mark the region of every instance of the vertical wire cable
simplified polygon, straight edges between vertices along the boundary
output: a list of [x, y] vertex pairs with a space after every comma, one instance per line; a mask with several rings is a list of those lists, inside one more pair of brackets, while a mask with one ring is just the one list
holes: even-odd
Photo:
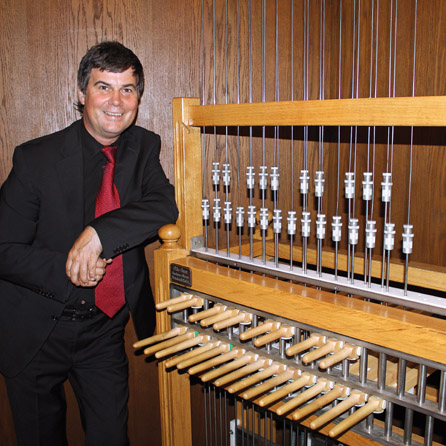
[[216, 40], [216, 36], [215, 15], [215, 0], [213, 0], [212, 7], [212, 31], [213, 53], [213, 103], [215, 106], [216, 102], [216, 44], [215, 46]]
[[[262, 102], [266, 102], [266, 0], [262, 0]], [[265, 166], [266, 162], [266, 157], [265, 159], [266, 152], [265, 143], [266, 135], [265, 130], [266, 132], [265, 126], [263, 126], [262, 131], [262, 165]], [[265, 207], [265, 197], [262, 193], [262, 207]]]
[[[342, 98], [341, 90], [342, 78], [342, 26], [342, 0], [340, 0], [339, 26], [339, 44], [338, 67], [338, 99]], [[339, 209], [340, 187], [340, 150], [340, 131], [342, 127], [338, 126], [338, 152], [337, 175], [336, 202], [336, 215], [340, 214], [339, 213]]]
[[[203, 161], [202, 170], [202, 193], [203, 201], [208, 200], [207, 191], [207, 165], [206, 142], [206, 127], [203, 127], [201, 136], [202, 142], [202, 157]], [[204, 0], [202, 0], [201, 9], [202, 7], [201, 16], [202, 38], [202, 95], [201, 102], [203, 106], [205, 103], [205, 43], [204, 34], [205, 30], [204, 21]], [[206, 252], [208, 249], [208, 219], [204, 218], [204, 241]]]
[[[395, 0], [395, 17], [392, 21], [393, 7], [393, 0], [391, 1], [390, 34], [389, 38], [390, 42], [389, 57], [389, 97], [395, 97], [395, 88], [397, 41], [398, 0]], [[390, 254], [392, 250], [388, 249], [386, 254], [385, 243], [385, 233], [383, 240], [383, 256], [382, 275], [381, 286], [384, 287], [384, 280], [386, 284], [386, 290], [389, 291], [390, 271]], [[393, 169], [394, 137], [394, 126], [390, 126], [388, 130], [387, 159], [387, 171], [390, 175], [390, 179], [392, 179]], [[386, 226], [389, 232], [391, 232], [393, 227], [391, 224], [391, 196], [385, 204], [385, 215], [384, 224], [386, 233]], [[394, 21], [394, 39], [393, 52], [392, 49], [392, 25]], [[386, 260], [386, 272], [384, 276], [384, 260]], [[393, 237], [393, 235], [389, 233], [389, 237]], [[392, 71], [392, 64], [393, 66], [393, 74]], [[392, 55], [393, 57], [393, 64], [392, 61]]]
[[205, 442], [206, 446], [209, 444], [208, 439], [208, 416], [207, 409], [208, 411], [207, 404], [207, 392], [209, 386], [207, 382], [204, 386], [204, 394], [203, 392], [204, 398], [204, 412], [205, 418], [204, 422], [205, 426]]
[[[262, 0], [262, 102], [266, 102], [266, 0]], [[266, 169], [266, 127], [262, 125], [262, 165]], [[266, 230], [262, 230], [262, 261], [265, 265], [266, 261]], [[261, 186], [261, 208], [265, 211], [266, 187]], [[260, 184], [262, 184], [262, 180], [260, 177], [259, 180]], [[266, 177], [265, 175], [264, 180], [266, 182]], [[263, 216], [260, 216], [261, 221]], [[262, 172], [265, 174], [266, 175], [266, 172]]]
[[[232, 218], [231, 214], [227, 219], [226, 213], [230, 213], [231, 203], [229, 199], [230, 179], [229, 151], [228, 148], [228, 126], [225, 126], [225, 161], [227, 173], [223, 174], [229, 176], [223, 182], [225, 190], [225, 210], [226, 235], [227, 257], [231, 256], [230, 255], [230, 229]], [[229, 97], [228, 88], [228, 0], [225, 0], [225, 104], [228, 104], [228, 95]]]
[[[341, 88], [342, 82], [342, 23], [343, 5], [342, 0], [340, 0], [339, 13], [339, 44], [338, 67], [338, 99], [341, 99], [342, 95], [342, 90]], [[336, 213], [335, 211], [336, 220], [340, 221], [339, 213], [340, 191], [340, 156], [341, 134], [341, 127], [338, 126], [337, 156], [337, 169], [336, 192]], [[335, 280], [339, 279], [338, 278], [338, 252], [340, 236], [339, 237], [339, 241], [337, 237], [335, 240]]]
[[[359, 81], [360, 59], [360, 43], [361, 21], [361, 0], [358, 0], [357, 38], [356, 51], [356, 80], [355, 97], [358, 98], [359, 96]], [[355, 190], [356, 188], [357, 166], [357, 133], [359, 127], [355, 126], [354, 156], [354, 166], [353, 170], [355, 183]], [[355, 256], [355, 243], [352, 246], [352, 258], [351, 279], [352, 283], [354, 282]], [[355, 220], [356, 212], [356, 191], [352, 201], [352, 211], [353, 217]], [[355, 230], [359, 231], [359, 228]]]
[[[411, 125], [410, 136], [409, 168], [408, 188], [407, 221], [407, 232], [406, 237], [413, 237], [412, 232], [411, 234], [412, 228], [410, 224], [411, 196], [412, 175], [413, 165], [413, 139], [414, 127]], [[414, 24], [413, 59], [412, 89], [412, 97], [416, 96], [415, 95], [415, 87], [416, 65], [416, 53], [417, 31], [417, 0], [414, 0], [415, 6]], [[407, 295], [408, 281], [408, 273], [409, 267], [408, 263], [409, 259], [409, 255], [412, 250], [412, 241], [410, 239], [405, 242], [410, 246], [407, 246], [405, 256], [404, 290], [404, 294]]]
[[[280, 127], [275, 125], [274, 134], [274, 149], [273, 162], [274, 168], [271, 177], [271, 184], [273, 195], [273, 204], [274, 214], [279, 213], [278, 208], [279, 192], [279, 188], [275, 186], [276, 180], [278, 183], [278, 175], [275, 179], [275, 175], [279, 173], [280, 145]], [[276, 102], [280, 101], [280, 90], [279, 67], [279, 11], [278, 0], [276, 0], [275, 15], [275, 100]], [[279, 233], [274, 230], [274, 256], [276, 269], [278, 266], [279, 244]]]
[[218, 387], [218, 391], [219, 411], [219, 420], [220, 440], [219, 444], [223, 445], [223, 427], [225, 427], [225, 425], [223, 419], [223, 414], [222, 397], [221, 392], [223, 391], [219, 388]]
[[[320, 0], [320, 53], [319, 58], [320, 62], [319, 67], [319, 100], [324, 100], [324, 95], [325, 87], [324, 83], [325, 71], [325, 0]], [[324, 166], [323, 149], [324, 151], [324, 126], [319, 126], [318, 160], [319, 162], [318, 170], [323, 174]], [[320, 276], [322, 273], [322, 238], [316, 236], [317, 244], [317, 253], [316, 266], [317, 272]], [[323, 196], [322, 191], [317, 199], [317, 217], [323, 219], [322, 213], [323, 211], [323, 204], [322, 200]], [[322, 189], [322, 184], [320, 186]]]
[[228, 411], [228, 407], [227, 392], [224, 392], [224, 418], [225, 422], [224, 426], [225, 434], [225, 446], [228, 446], [229, 433], [230, 427], [229, 428]]
[[[280, 101], [280, 90], [279, 67], [279, 11], [278, 0], [276, 0], [275, 17], [275, 100], [276, 102]], [[275, 149], [273, 157], [273, 164], [278, 167], [279, 161], [279, 157], [280, 153], [279, 148], [279, 126], [276, 126], [275, 132], [276, 142]], [[274, 208], [276, 208], [276, 203], [274, 203]], [[276, 199], [278, 197], [273, 197]]]
[[[237, 41], [236, 62], [237, 67], [236, 86], [236, 100], [238, 105], [240, 102], [240, 30], [239, 7], [239, 0], [237, 0], [236, 7], [236, 37]], [[237, 199], [238, 197], [237, 205], [237, 209], [241, 210], [243, 215], [244, 211], [241, 205], [241, 183], [240, 172], [241, 168], [240, 157], [240, 128], [241, 127], [237, 126], [237, 141], [236, 145], [237, 151]], [[238, 226], [239, 234], [239, 258], [241, 258], [242, 252], [242, 229], [243, 225]]]
[[[309, 1], [305, 0], [304, 5], [304, 62], [303, 66], [304, 74], [304, 100], [308, 100], [308, 82], [309, 46]], [[307, 237], [302, 233], [302, 270], [305, 275], [307, 271]], [[303, 169], [306, 173], [308, 169], [307, 165], [308, 147], [308, 126], [304, 126], [304, 140]], [[307, 193], [303, 193], [302, 202], [302, 217], [307, 214]]]
[[[249, 55], [248, 60], [249, 92], [249, 101], [251, 104], [253, 99], [252, 84], [252, 0], [248, 0], [248, 44], [249, 48], [248, 51]], [[253, 130], [251, 125], [249, 131], [249, 166], [253, 167]], [[249, 226], [250, 246], [250, 260], [253, 261], [253, 237], [254, 227]], [[253, 189], [251, 186], [249, 189], [249, 209], [253, 209]]]
[[[290, 100], [294, 102], [294, 0], [291, 0], [290, 7], [291, 8], [290, 15], [291, 26], [290, 41]], [[294, 208], [294, 126], [291, 126], [291, 183], [290, 198], [291, 210], [295, 209]]]
[[[216, 105], [216, 23], [215, 4], [215, 0], [213, 0], [212, 7], [212, 30], [213, 52], [213, 105]], [[219, 221], [215, 221], [215, 249], [217, 253], [219, 249]], [[214, 126], [214, 166], [217, 161], [217, 133], [216, 126]], [[214, 184], [214, 193], [215, 197], [214, 201], [215, 203], [215, 208], [217, 208], [219, 200], [218, 197], [218, 184]]]
[[214, 437], [215, 443], [213, 444], [218, 444], [217, 441], [218, 430], [217, 415], [217, 398], [216, 393], [217, 395], [216, 387], [214, 386], [212, 386], [213, 392], [212, 391], [213, 397], [213, 408], [214, 428]]
[[[289, 223], [290, 243], [290, 270], [293, 270], [293, 242], [295, 230], [291, 228], [296, 224], [292, 222], [292, 218], [295, 218], [294, 201], [294, 126], [290, 126], [290, 173], [291, 177], [290, 182], [290, 219]], [[290, 5], [290, 18], [291, 22], [290, 26], [291, 30], [290, 35], [290, 100], [294, 101], [294, 0], [291, 0]]]
[[[394, 22], [395, 20], [394, 29], [394, 45], [393, 64], [392, 97], [394, 98], [396, 94], [396, 67], [397, 45], [397, 36], [398, 14], [398, 0], [395, 0], [395, 17]], [[394, 146], [394, 126], [392, 126], [391, 148], [390, 171], [393, 174], [393, 168]], [[391, 200], [389, 203], [389, 222], [391, 218]]]
[[[378, 72], [378, 54], [379, 32], [379, 0], [376, 0], [376, 17], [375, 40], [375, 53], [374, 86], [374, 93], [373, 97], [376, 98], [377, 96]], [[373, 139], [372, 148], [372, 182], [375, 186], [375, 171], [376, 149], [376, 128], [374, 125], [372, 135]], [[373, 187], [372, 192], [371, 206], [370, 213], [370, 219], [373, 220], [374, 211], [375, 193], [375, 187]], [[369, 271], [368, 286], [371, 287], [371, 271], [372, 255], [370, 252], [369, 267]]]
[[[356, 28], [356, 0], [354, 0], [353, 17], [352, 47], [352, 61], [351, 84], [351, 98], [354, 98], [355, 84], [355, 62], [356, 42], [355, 38]], [[349, 239], [348, 244], [347, 256], [348, 254], [347, 263], [347, 276], [350, 281], [353, 281], [352, 260], [352, 245]], [[353, 141], [353, 126], [351, 126], [350, 129], [349, 157], [349, 167], [348, 165], [349, 172], [352, 172]], [[348, 226], [352, 225], [352, 220], [354, 216], [352, 198], [348, 198]], [[355, 182], [352, 186], [355, 188]], [[354, 183], [355, 178], [353, 176]]]
[[[373, 46], [374, 24], [374, 0], [372, 0], [371, 11], [371, 20], [370, 43], [370, 60], [369, 83], [369, 98], [371, 98], [372, 92], [373, 63]], [[367, 283], [368, 279], [369, 261], [369, 250], [370, 252], [370, 262], [371, 260], [371, 247], [370, 250], [367, 247], [367, 232], [364, 238], [364, 283]], [[367, 131], [367, 147], [366, 168], [366, 172], [370, 172], [370, 146], [371, 126], [368, 126]], [[365, 217], [366, 229], [369, 223], [369, 199], [366, 202], [366, 215]]]
[[[325, 37], [325, 0], [321, 0], [321, 40], [320, 51], [321, 49], [320, 58], [320, 100], [325, 100]], [[324, 155], [323, 151], [324, 147], [324, 126], [321, 126], [321, 134], [319, 150], [319, 169], [323, 171], [324, 163]], [[322, 209], [319, 210], [321, 213]]]
[[[389, 64], [388, 81], [388, 97], [392, 96], [391, 95], [391, 75], [392, 53], [392, 35], [393, 13], [393, 0], [391, 0], [390, 7], [390, 21], [389, 48], [389, 59], [388, 66]], [[382, 261], [381, 272], [381, 287], [384, 287], [385, 279], [385, 268], [387, 261], [386, 261], [385, 238], [385, 234], [383, 237]], [[386, 167], [386, 172], [389, 173], [389, 167], [390, 135], [390, 127], [388, 127], [387, 132], [387, 144]], [[388, 209], [387, 203], [384, 203], [384, 229], [389, 220], [387, 215]]]

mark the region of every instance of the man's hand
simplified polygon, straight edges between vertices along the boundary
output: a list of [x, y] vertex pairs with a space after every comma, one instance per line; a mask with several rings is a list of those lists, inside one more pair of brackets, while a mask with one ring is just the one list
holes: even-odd
[[106, 265], [112, 261], [98, 258], [102, 251], [102, 245], [95, 229], [91, 226], [87, 226], [74, 243], [68, 254], [66, 265], [66, 274], [74, 285], [85, 287], [91, 287], [96, 285], [102, 278], [105, 273]]

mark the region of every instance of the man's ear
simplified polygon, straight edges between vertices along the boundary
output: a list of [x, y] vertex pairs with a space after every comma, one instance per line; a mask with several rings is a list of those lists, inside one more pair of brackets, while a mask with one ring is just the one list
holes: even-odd
[[78, 89], [78, 99], [80, 104], [85, 105], [85, 94], [81, 91], [83, 90]]

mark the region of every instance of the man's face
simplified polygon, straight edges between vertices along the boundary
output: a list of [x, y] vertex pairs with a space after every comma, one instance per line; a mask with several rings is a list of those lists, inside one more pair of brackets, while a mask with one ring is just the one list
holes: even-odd
[[136, 85], [136, 81], [132, 67], [123, 72], [119, 73], [107, 71], [101, 71], [97, 68], [92, 69], [85, 95], [82, 91], [78, 90], [78, 94], [79, 102], [84, 105], [83, 118], [86, 129], [97, 141], [106, 146], [111, 144], [134, 122], [138, 109], [138, 99]]

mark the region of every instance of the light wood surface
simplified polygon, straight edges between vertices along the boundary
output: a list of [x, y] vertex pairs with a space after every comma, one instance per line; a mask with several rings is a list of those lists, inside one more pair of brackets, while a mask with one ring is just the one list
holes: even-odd
[[138, 341], [133, 344], [133, 348], [137, 349], [142, 347], [160, 342], [177, 336], [185, 334], [187, 328], [178, 326], [166, 332]]
[[352, 391], [350, 395], [344, 400], [340, 402], [335, 406], [320, 416], [316, 418], [310, 422], [310, 427], [313, 429], [318, 429], [325, 424], [334, 419], [348, 410], [352, 407], [356, 405], [361, 405], [365, 403], [366, 397], [364, 393], [356, 391]]
[[203, 299], [199, 297], [193, 297], [193, 298], [185, 301], [169, 305], [167, 308], [168, 313], [175, 313], [192, 307], [199, 308], [203, 306]]
[[206, 361], [204, 361], [197, 365], [190, 368], [187, 372], [191, 375], [200, 373], [204, 371], [221, 365], [234, 359], [239, 359], [244, 355], [244, 350], [235, 348], [230, 351]]
[[184, 360], [177, 364], [177, 368], [180, 370], [186, 369], [190, 367], [220, 355], [229, 352], [230, 348], [229, 344], [225, 343], [221, 343], [208, 351], [204, 352], [200, 354]]
[[265, 367], [264, 369], [257, 372], [248, 377], [234, 383], [225, 389], [230, 393], [236, 393], [242, 390], [255, 385], [268, 378], [285, 370], [285, 366], [281, 364], [277, 363], [272, 363], [269, 367]]
[[336, 437], [352, 427], [356, 424], [361, 421], [374, 412], [381, 412], [385, 407], [385, 401], [384, 401], [373, 396], [369, 398], [366, 404], [358, 409], [351, 415], [339, 423], [329, 431], [329, 437]]
[[332, 383], [324, 378], [321, 378], [315, 382], [312, 386], [297, 396], [292, 398], [279, 407], [275, 412], [279, 415], [283, 415], [298, 407], [321, 393], [330, 390]]
[[[176, 370], [167, 373], [164, 367], [158, 367], [158, 374], [160, 401], [160, 413], [162, 444], [165, 446], [179, 444], [186, 446], [192, 446], [192, 439], [191, 416], [190, 410], [183, 411], [180, 417], [171, 417], [178, 407], [191, 407], [189, 378], [183, 374], [179, 374]], [[168, 225], [160, 229], [159, 234], [163, 242], [160, 248], [154, 252], [155, 267], [154, 276], [155, 276], [154, 289], [156, 303], [170, 300], [170, 261], [186, 255], [185, 249], [180, 247], [178, 243], [181, 228], [174, 225]], [[158, 332], [168, 332], [171, 328], [170, 317], [166, 311], [156, 313]]]
[[294, 376], [295, 372], [293, 369], [287, 370], [286, 369], [283, 373], [279, 373], [272, 378], [267, 380], [261, 384], [257, 386], [251, 388], [241, 394], [242, 398], [247, 399], [251, 399], [260, 395], [264, 394], [271, 389], [277, 386], [282, 384], [290, 379]]
[[303, 376], [298, 377], [292, 382], [286, 385], [266, 396], [262, 397], [259, 401], [259, 405], [262, 407], [268, 406], [274, 402], [281, 399], [305, 386], [315, 382], [315, 376], [305, 372], [301, 375]]
[[216, 347], [221, 341], [216, 341], [212, 342], [209, 342], [202, 346], [194, 349], [190, 351], [176, 356], [167, 360], [163, 363], [165, 368], [167, 369], [175, 366], [179, 363], [195, 356], [197, 356]]
[[338, 351], [320, 361], [318, 364], [319, 367], [324, 370], [334, 365], [339, 363], [345, 359], [354, 359], [358, 358], [361, 352], [361, 347], [356, 346], [351, 344], [346, 344]]
[[343, 386], [336, 384], [333, 389], [321, 396], [315, 399], [310, 403], [294, 412], [292, 416], [295, 421], [299, 420], [310, 414], [311, 414], [324, 407], [339, 398], [343, 398], [347, 396], [347, 388]]
[[342, 342], [336, 339], [332, 338], [328, 338], [323, 346], [315, 349], [306, 354], [302, 357], [302, 361], [306, 364], [321, 358], [340, 349], [342, 345]]
[[[173, 305], [187, 301], [191, 300], [193, 297], [193, 295], [188, 293], [181, 293], [180, 296], [161, 302], [156, 303], [155, 308], [159, 311], [166, 309], [168, 306]], [[180, 235], [179, 232], [178, 235]]]
[[208, 342], [211, 339], [207, 336], [199, 335], [186, 340], [171, 346], [163, 349], [155, 353], [155, 357], [158, 359], [161, 359], [176, 353], [186, 350], [195, 346], [199, 344]]
[[212, 308], [198, 312], [199, 313], [191, 314], [188, 319], [191, 323], [195, 322], [200, 321], [203, 319], [213, 316], [226, 310], [226, 306], [218, 304], [217, 304], [212, 307]]
[[[199, 98], [175, 98], [172, 103], [173, 107], [174, 154], [174, 158], [175, 178], [180, 179], [175, 186], [175, 195], [177, 206], [181, 211], [177, 223], [181, 230], [181, 237], [180, 244], [189, 252], [190, 248], [191, 238], [202, 234], [202, 227], [196, 223], [201, 221], [201, 192], [202, 188], [201, 171], [200, 129], [195, 127], [184, 127], [183, 107], [199, 104]], [[183, 149], [187, 146], [187, 150]]]
[[303, 341], [297, 343], [286, 349], [286, 356], [293, 356], [298, 354], [313, 347], [320, 347], [325, 344], [326, 340], [326, 336], [321, 335], [317, 333], [312, 333], [309, 338]]
[[[446, 290], [446, 268], [425, 264], [419, 264], [416, 262], [410, 262], [408, 268], [408, 284], [419, 287], [441, 291]], [[390, 262], [389, 280], [399, 283], [404, 283], [405, 267], [403, 261], [396, 258], [392, 258]], [[321, 264], [324, 268], [328, 268], [334, 271], [335, 267], [335, 252], [330, 248], [325, 247], [322, 252]], [[381, 273], [382, 259], [375, 256], [372, 260], [371, 269], [371, 274], [373, 278], [381, 278]], [[279, 258], [289, 260], [290, 256], [290, 246], [284, 243], [279, 243], [278, 248]], [[347, 271], [348, 256], [342, 252], [338, 252], [338, 271]], [[306, 252], [307, 263], [312, 265], [316, 265], [317, 257], [317, 251], [309, 246]], [[354, 269], [356, 273], [362, 273], [364, 270], [364, 260], [362, 255], [355, 255], [354, 264]], [[293, 257], [294, 261], [302, 261], [302, 247], [298, 246], [293, 246]], [[265, 245], [266, 251], [266, 255], [273, 259], [275, 248], [273, 242], [267, 241]], [[253, 249], [256, 257], [262, 256], [262, 243], [255, 240]], [[250, 256], [250, 247], [247, 243], [241, 246], [241, 255]], [[239, 252], [239, 247], [232, 247], [231, 252]]]
[[308, 287], [276, 281], [268, 278], [233, 270], [192, 258], [185, 258], [175, 262], [191, 268], [194, 288], [202, 292], [229, 300], [235, 303], [294, 320], [337, 333], [440, 363], [443, 363], [446, 355], [446, 321], [399, 309], [336, 295]]
[[261, 335], [267, 332], [276, 331], [280, 327], [280, 323], [276, 321], [270, 320], [265, 320], [264, 323], [260, 324], [256, 327], [252, 327], [240, 334], [240, 340], [245, 341]]
[[252, 314], [250, 313], [244, 312], [240, 312], [240, 313], [233, 317], [228, 318], [223, 321], [217, 322], [213, 324], [213, 328], [215, 331], [219, 331], [229, 327], [235, 326], [241, 324], [249, 324], [252, 320]]
[[203, 382], [207, 382], [215, 379], [221, 376], [225, 375], [246, 365], [246, 364], [254, 362], [257, 359], [258, 355], [251, 353], [245, 353], [241, 358], [233, 361], [220, 367], [205, 373], [199, 377]]
[[[420, 265], [410, 261], [408, 269], [408, 283], [411, 285], [441, 291], [446, 291], [446, 268], [434, 267], [431, 265]], [[389, 280], [399, 283], [404, 283], [404, 263], [396, 258], [392, 258], [390, 263]], [[325, 249], [322, 253], [322, 266], [334, 270], [335, 266], [335, 253], [329, 249]], [[371, 271], [372, 278], [381, 278], [381, 272], [382, 258], [372, 258]], [[339, 271], [347, 271], [347, 262], [348, 256], [342, 253], [338, 253], [338, 267]], [[355, 256], [354, 267], [355, 272], [360, 273], [364, 272], [364, 258], [360, 255]], [[307, 253], [307, 260], [309, 264], [316, 265], [316, 260], [317, 254], [315, 249], [308, 248]], [[285, 259], [289, 259], [289, 246], [283, 244], [279, 244], [279, 256]], [[302, 260], [302, 247], [293, 246], [293, 258], [296, 260]], [[274, 246], [271, 242], [267, 242], [266, 247], [266, 251], [269, 256], [274, 256]], [[248, 248], [243, 251], [248, 253]]]
[[214, 383], [215, 385], [220, 387], [225, 385], [231, 382], [236, 381], [243, 378], [248, 375], [257, 371], [265, 366], [268, 366], [272, 361], [264, 358], [260, 358], [255, 361], [226, 375], [217, 379]]
[[316, 126], [432, 126], [446, 126], [446, 96], [433, 96], [431, 97], [414, 97], [339, 99], [270, 102], [258, 103], [205, 105], [200, 107], [191, 105], [185, 108], [183, 119], [185, 124], [192, 126], [273, 126], [279, 125]]
[[224, 311], [210, 317], [201, 320], [200, 323], [201, 327], [208, 327], [222, 321], [227, 321], [225, 320], [231, 319], [237, 316], [240, 312], [240, 310], [232, 309], [228, 309]]
[[260, 347], [277, 340], [281, 338], [291, 338], [295, 333], [295, 328], [284, 324], [279, 327], [279, 328], [268, 333], [255, 339], [253, 343], [256, 347]]
[[150, 355], [154, 354], [159, 351], [169, 348], [173, 346], [181, 343], [187, 340], [189, 340], [195, 337], [195, 333], [190, 330], [182, 335], [176, 336], [172, 338], [163, 341], [145, 349], [144, 352], [145, 355]]

